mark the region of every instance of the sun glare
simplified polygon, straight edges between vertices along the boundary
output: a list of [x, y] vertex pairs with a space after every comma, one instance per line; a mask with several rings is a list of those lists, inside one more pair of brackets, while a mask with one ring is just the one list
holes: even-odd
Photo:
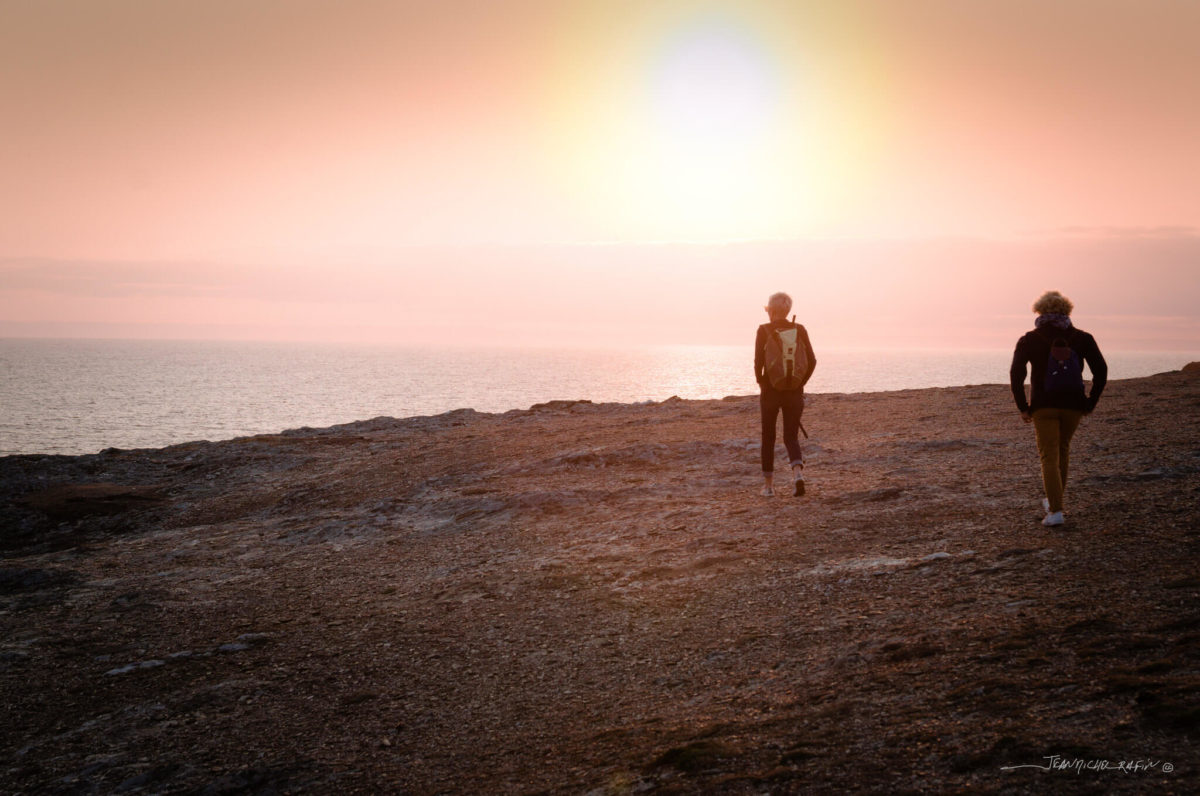
[[871, 83], [859, 78], [865, 69], [859, 60], [796, 33], [835, 23], [772, 5], [723, 8], [719, 13], [676, 4], [654, 12], [648, 3], [636, 21], [616, 27], [599, 18], [577, 19], [567, 28], [577, 35], [557, 37], [554, 76], [547, 85], [552, 112], [545, 145], [555, 154], [545, 160], [553, 183], [570, 205], [564, 209], [602, 240], [711, 242], [783, 238], [826, 233], [844, 225], [871, 169], [872, 155], [887, 133]]
[[752, 208], [772, 193], [769, 158], [781, 98], [778, 76], [760, 43], [743, 30], [710, 23], [684, 28], [669, 38], [648, 64], [632, 132], [637, 160], [634, 202], [644, 218], [691, 235], [712, 233], [735, 234], [753, 222]]
[[647, 24], [638, 36], [599, 42], [593, 70], [585, 78], [577, 74], [569, 100], [568, 127], [559, 126], [569, 188], [602, 227], [632, 239], [716, 241], [775, 236], [810, 216], [816, 183], [803, 115], [796, 112], [797, 97], [802, 94], [794, 75], [795, 59], [777, 51], [777, 43], [748, 20], [724, 16], [672, 16]]
[[684, 31], [666, 45], [651, 69], [648, 81], [649, 116], [667, 140], [681, 144], [701, 162], [753, 147], [758, 144], [780, 101], [778, 79], [761, 48], [745, 33], [710, 24]]

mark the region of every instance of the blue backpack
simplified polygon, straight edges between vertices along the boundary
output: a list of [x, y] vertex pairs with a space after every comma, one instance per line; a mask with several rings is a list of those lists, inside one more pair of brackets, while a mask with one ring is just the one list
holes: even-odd
[[1084, 388], [1081, 359], [1078, 353], [1072, 349], [1066, 338], [1056, 337], [1052, 342], [1048, 359], [1043, 389], [1048, 393], [1074, 393], [1083, 392]]

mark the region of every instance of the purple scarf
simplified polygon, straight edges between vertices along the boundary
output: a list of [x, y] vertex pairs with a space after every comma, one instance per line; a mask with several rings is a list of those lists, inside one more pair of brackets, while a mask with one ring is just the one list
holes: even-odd
[[1069, 316], [1057, 313], [1046, 313], [1038, 316], [1035, 321], [1035, 328], [1042, 329], [1048, 326], [1064, 330], [1072, 328], [1072, 324]]

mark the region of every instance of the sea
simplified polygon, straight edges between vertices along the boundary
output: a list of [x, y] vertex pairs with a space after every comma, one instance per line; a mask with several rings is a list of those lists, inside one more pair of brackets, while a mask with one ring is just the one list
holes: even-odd
[[[196, 440], [217, 440], [304, 427], [318, 428], [381, 416], [402, 417], [433, 415], [460, 408], [499, 413], [555, 399], [585, 399], [597, 402], [650, 402], [668, 398], [707, 399], [756, 393], [750, 346], [660, 346], [614, 349], [415, 347], [375, 344], [45, 339], [0, 339], [0, 454], [91, 454], [107, 448], [155, 448]], [[1007, 382], [1011, 351], [967, 351], [823, 349], [808, 393], [852, 393]], [[1110, 378], [1130, 378], [1179, 369], [1189, 361], [1187, 353], [1106, 352]]]

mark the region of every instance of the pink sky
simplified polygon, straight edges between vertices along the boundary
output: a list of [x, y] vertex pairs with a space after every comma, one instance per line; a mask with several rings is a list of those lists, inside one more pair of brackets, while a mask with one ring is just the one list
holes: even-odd
[[1192, 351], [1200, 345], [1200, 4], [1170, 1], [792, 2], [263, 2], [259, 0], [57, 0], [0, 4], [0, 174], [0, 334], [473, 342], [460, 318], [483, 319], [490, 343], [742, 342], [772, 290], [793, 291], [815, 337], [848, 345], [1006, 345], [1030, 322], [1029, 303], [1042, 289], [1059, 288], [1076, 299], [1078, 322], [1112, 347]]

